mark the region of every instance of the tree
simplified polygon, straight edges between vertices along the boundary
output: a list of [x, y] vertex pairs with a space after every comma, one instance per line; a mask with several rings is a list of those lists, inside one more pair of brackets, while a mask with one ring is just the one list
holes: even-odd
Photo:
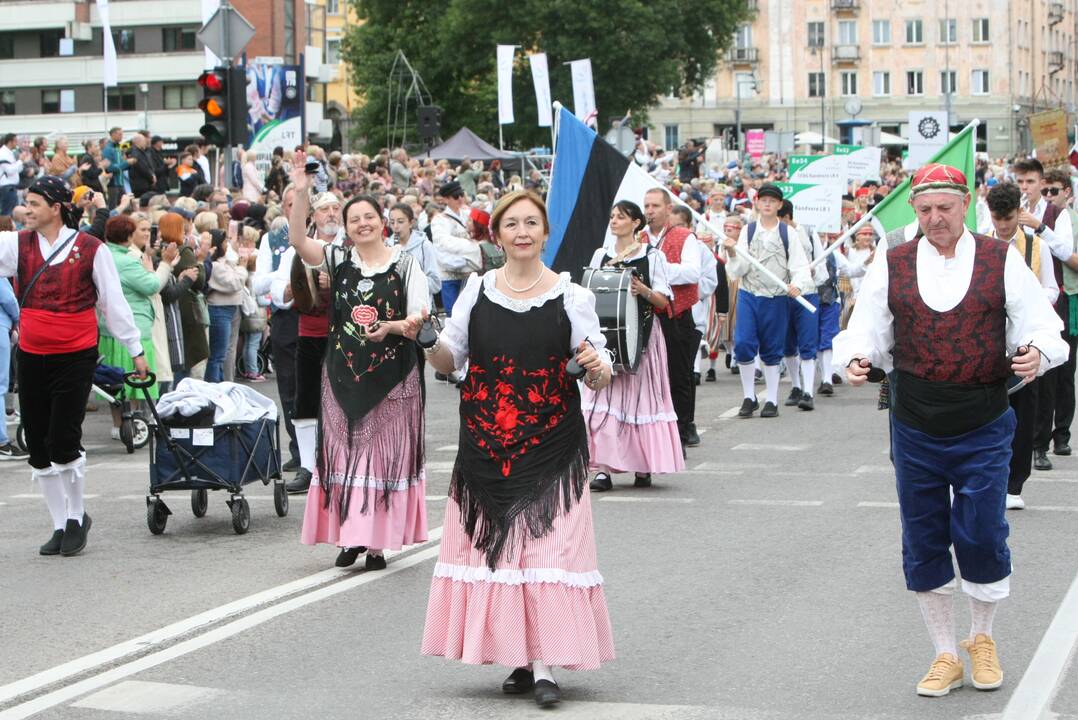
[[402, 49], [433, 95], [433, 102], [443, 108], [443, 137], [466, 125], [486, 139], [498, 137], [495, 50], [496, 44], [520, 45], [514, 69], [514, 103], [516, 122], [503, 128], [507, 145], [521, 148], [550, 143], [549, 130], [539, 127], [527, 54], [546, 51], [549, 60], [552, 97], [572, 106], [571, 79], [565, 61], [591, 57], [601, 129], [630, 110], [640, 122], [661, 97], [671, 92], [682, 94], [699, 90], [714, 71], [721, 53], [728, 47], [738, 24], [750, 16], [746, 0], [515, 0], [350, 0], [362, 22], [349, 28], [341, 51], [364, 102], [356, 113], [356, 135], [366, 138], [369, 151], [386, 143], [387, 78], [396, 52]]

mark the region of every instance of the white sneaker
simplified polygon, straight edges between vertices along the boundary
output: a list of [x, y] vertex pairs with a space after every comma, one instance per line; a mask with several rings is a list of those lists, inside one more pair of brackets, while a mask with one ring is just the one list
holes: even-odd
[[1007, 494], [1006, 499], [1006, 509], [1025, 509], [1026, 505], [1023, 499], [1020, 495]]

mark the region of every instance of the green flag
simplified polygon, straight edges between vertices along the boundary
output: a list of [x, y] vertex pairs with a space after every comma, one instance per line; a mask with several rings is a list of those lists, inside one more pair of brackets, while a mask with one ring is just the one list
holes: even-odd
[[[975, 204], [972, 200], [975, 196], [975, 161], [974, 157], [976, 124], [972, 123], [962, 130], [933, 156], [929, 162], [949, 165], [961, 171], [966, 177], [971, 197], [971, 201], [966, 218], [966, 225], [972, 230], [976, 230], [976, 211]], [[882, 225], [887, 232], [909, 224], [916, 219], [914, 211], [908, 201], [911, 180], [907, 179], [893, 190], [870, 212]]]

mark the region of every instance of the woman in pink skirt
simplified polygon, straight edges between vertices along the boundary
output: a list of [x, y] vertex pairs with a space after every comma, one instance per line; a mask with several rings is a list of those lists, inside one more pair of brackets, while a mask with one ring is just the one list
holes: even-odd
[[385, 246], [382, 208], [374, 198], [362, 195], [351, 198], [343, 212], [348, 247], [324, 243], [306, 236], [310, 178], [304, 174], [305, 154], [297, 151], [291, 179], [296, 191], [290, 219], [290, 241], [304, 262], [329, 274], [332, 290], [327, 352], [323, 368], [316, 469], [307, 499], [301, 538], [305, 544], [330, 543], [341, 548], [335, 564], [339, 567], [351, 566], [365, 550], [367, 570], [385, 569], [384, 551], [427, 540], [424, 463], [424, 425], [414, 339], [429, 300], [425, 275], [416, 261], [399, 247]]
[[622, 200], [615, 204], [610, 214], [610, 230], [617, 240], [612, 247], [597, 250], [588, 266], [593, 268], [634, 269], [636, 273], [630, 291], [637, 296], [640, 309], [644, 352], [635, 373], [618, 373], [609, 387], [600, 391], [584, 388], [582, 406], [588, 424], [591, 465], [598, 470], [589, 487], [593, 491], [600, 492], [612, 489], [611, 473], [635, 472], [635, 487], [650, 487], [653, 473], [673, 473], [684, 469], [684, 460], [670, 391], [666, 351], [660, 324], [653, 321], [654, 312], [665, 312], [672, 298], [672, 291], [667, 281], [664, 255], [637, 237], [646, 222], [640, 207], [630, 201]]
[[605, 345], [591, 293], [542, 265], [541, 255], [549, 230], [545, 204], [531, 191], [515, 191], [502, 198], [491, 216], [492, 234], [507, 254], [504, 268], [469, 279], [437, 344], [426, 352], [435, 369], [445, 374], [468, 364], [468, 375], [461, 391], [459, 449], [450, 486], [439, 557], [432, 582], [421, 652], [477, 664], [498, 664], [515, 668], [501, 688], [512, 695], [533, 690], [540, 707], [560, 702], [560, 692], [551, 668], [594, 669], [614, 657], [611, 629], [597, 562], [588, 487], [588, 444], [577, 381], [565, 371], [575, 349], [587, 385], [597, 390], [610, 382], [611, 368], [599, 353]]

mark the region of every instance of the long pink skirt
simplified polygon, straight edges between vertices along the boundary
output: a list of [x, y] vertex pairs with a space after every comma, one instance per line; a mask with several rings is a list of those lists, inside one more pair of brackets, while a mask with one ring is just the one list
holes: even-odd
[[496, 664], [516, 668], [537, 661], [574, 670], [595, 669], [614, 658], [612, 631], [597, 563], [589, 492], [586, 485], [581, 500], [555, 519], [551, 530], [539, 539], [526, 538], [500, 561], [492, 573], [482, 553], [475, 550], [461, 523], [459, 507], [450, 497], [445, 511], [444, 530], [431, 587], [421, 653], [454, 659], [471, 664]]
[[684, 468], [683, 454], [670, 392], [666, 349], [660, 325], [657, 320], [653, 323], [650, 337], [636, 374], [617, 374], [608, 387], [597, 392], [584, 387], [582, 395], [582, 407], [589, 430], [589, 448], [592, 467], [610, 473], [634, 472], [643, 473], [676, 473]]
[[[351, 468], [381, 467], [397, 465], [406, 470], [414, 466], [415, 453], [422, 451], [420, 447], [406, 447], [402, 462], [382, 462], [381, 448], [394, 445], [393, 440], [412, 436], [417, 418], [422, 419], [422, 407], [417, 374], [414, 370], [349, 436], [349, 421], [334, 396], [328, 381], [323, 373], [320, 439], [325, 457], [334, 459], [330, 471], [330, 496], [328, 504], [316, 468], [307, 497], [301, 539], [304, 544], [328, 543], [342, 547], [366, 546], [370, 548], [398, 550], [406, 545], [427, 541], [428, 533], [425, 499], [425, 474], [421, 471], [418, 478], [400, 477], [348, 477]], [[338, 500], [341, 492], [349, 492], [349, 504], [344, 522], [340, 520]], [[346, 462], [348, 447], [359, 448], [358, 461]], [[392, 488], [388, 509], [383, 501], [383, 489], [388, 485]]]

